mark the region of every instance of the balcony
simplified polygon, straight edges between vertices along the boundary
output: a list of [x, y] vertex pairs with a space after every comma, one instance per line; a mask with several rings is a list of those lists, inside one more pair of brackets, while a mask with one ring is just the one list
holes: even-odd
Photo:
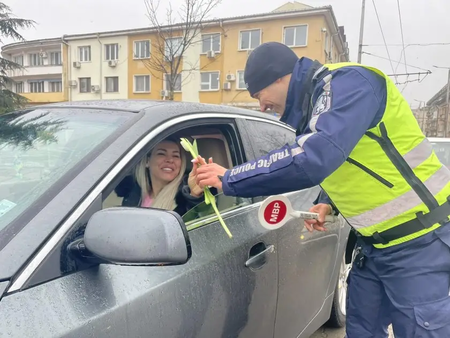
[[7, 72], [7, 76], [12, 78], [23, 77], [33, 76], [52, 75], [57, 75], [62, 74], [62, 65], [48, 65], [46, 66], [26, 66], [22, 69], [10, 70]]
[[23, 93], [19, 94], [30, 100], [29, 104], [40, 103], [53, 103], [65, 101], [64, 94], [65, 93], [59, 92], [44, 92], [40, 93]]

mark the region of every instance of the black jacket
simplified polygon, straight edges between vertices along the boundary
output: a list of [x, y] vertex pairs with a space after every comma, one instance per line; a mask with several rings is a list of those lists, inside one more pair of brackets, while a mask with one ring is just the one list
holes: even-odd
[[[127, 176], [121, 181], [115, 189], [116, 194], [120, 197], [123, 197], [122, 206], [137, 207], [140, 205], [141, 197], [141, 189], [134, 178], [131, 176]], [[177, 207], [173, 210], [181, 216], [194, 207], [204, 201], [203, 194], [200, 198], [196, 198], [190, 195], [190, 189], [188, 185], [188, 174], [185, 174], [175, 198]], [[213, 195], [217, 194], [217, 189], [211, 188], [211, 192]]]

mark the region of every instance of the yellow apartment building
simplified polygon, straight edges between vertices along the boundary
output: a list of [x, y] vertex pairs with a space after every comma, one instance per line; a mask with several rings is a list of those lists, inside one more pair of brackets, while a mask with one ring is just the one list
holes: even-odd
[[[324, 63], [331, 63], [349, 60], [347, 43], [343, 28], [338, 25], [331, 6], [316, 8], [295, 2], [286, 4], [269, 13], [216, 20], [207, 22], [198, 39], [183, 53], [179, 70], [180, 76], [174, 96], [174, 100], [231, 105], [253, 109], [259, 109], [257, 102], [248, 95], [243, 79], [243, 70], [249, 54], [253, 49], [262, 43], [270, 41], [279, 41], [289, 46], [300, 56], [306, 56]], [[166, 99], [169, 95], [163, 75], [158, 67], [152, 68], [156, 63], [149, 61], [152, 57], [160, 57], [161, 34], [150, 28], [145, 31], [128, 33], [129, 49], [128, 66], [129, 98]], [[178, 32], [172, 27], [168, 27], [175, 40]], [[150, 84], [143, 92], [139, 89], [144, 82]], [[152, 53], [153, 49], [158, 53]]]
[[[171, 55], [170, 48], [178, 46], [183, 32], [175, 26], [167, 26], [158, 31], [155, 27], [87, 34], [66, 35], [61, 38], [31, 41], [3, 46], [2, 55], [12, 60], [20, 60], [20, 54], [24, 56], [24, 70], [14, 71], [13, 78], [23, 84], [12, 89], [29, 98], [32, 104], [48, 102], [108, 99], [143, 99], [166, 100], [171, 98], [184, 101], [231, 105], [259, 110], [258, 102], [248, 95], [243, 79], [243, 71], [247, 58], [253, 49], [264, 42], [279, 41], [291, 47], [299, 57], [306, 56], [322, 63], [332, 63], [350, 60], [344, 28], [338, 25], [331, 6], [317, 8], [294, 2], [289, 2], [269, 13], [212, 20], [202, 24], [203, 29], [185, 49], [182, 55]], [[173, 94], [166, 82], [171, 62], [179, 62]], [[47, 56], [41, 60], [33, 61], [36, 53]]]

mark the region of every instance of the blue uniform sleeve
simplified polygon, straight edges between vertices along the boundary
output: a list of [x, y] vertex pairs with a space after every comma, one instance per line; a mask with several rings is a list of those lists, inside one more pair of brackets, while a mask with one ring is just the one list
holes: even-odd
[[310, 133], [300, 135], [296, 139], [296, 143], [275, 150], [262, 157], [227, 170], [222, 180], [223, 191], [225, 195], [245, 197], [251, 197], [278, 194], [304, 189], [318, 185], [344, 163], [353, 149], [367, 130], [374, 126], [384, 112], [386, 89], [384, 79], [373, 72], [360, 67], [346, 67], [338, 70], [326, 76], [313, 96], [317, 96], [309, 125]]

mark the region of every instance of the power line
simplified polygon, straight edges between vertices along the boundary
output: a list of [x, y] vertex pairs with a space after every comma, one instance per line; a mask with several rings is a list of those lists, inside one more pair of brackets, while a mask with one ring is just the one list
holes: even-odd
[[[446, 45], [450, 45], [450, 42], [438, 42], [436, 43], [412, 43], [407, 45], [406, 47], [411, 46], [429, 46]], [[367, 47], [374, 46], [386, 46], [383, 44], [364, 44], [361, 46], [369, 46]], [[388, 46], [397, 47], [401, 47], [405, 48], [403, 44], [388, 44]]]
[[[372, 1], [375, 11], [378, 22], [381, 32], [386, 49], [387, 53], [390, 63], [393, 73], [395, 73], [395, 72], [390, 55], [389, 50], [387, 45], [382, 27], [380, 20], [375, 2], [375, 0], [372, 0]], [[397, 77], [396, 80], [397, 82]]]
[[[390, 60], [390, 59], [380, 56], [379, 56], [375, 54], [363, 51], [363, 53], [371, 56], [374, 57], [386, 60]], [[419, 67], [411, 65], [408, 64], [409, 67], [422, 70], [424, 71], [428, 71], [430, 70]], [[401, 64], [403, 64], [402, 62]]]
[[[403, 48], [403, 55], [405, 67], [406, 74], [408, 72], [407, 67], [406, 54], [405, 50], [404, 37], [403, 31], [402, 18], [401, 13], [400, 4], [399, 0], [397, 0], [398, 13], [399, 17], [399, 21], [400, 25], [402, 42]], [[401, 56], [400, 55], [400, 59], [397, 65], [395, 72], [396, 72], [401, 60]]]

